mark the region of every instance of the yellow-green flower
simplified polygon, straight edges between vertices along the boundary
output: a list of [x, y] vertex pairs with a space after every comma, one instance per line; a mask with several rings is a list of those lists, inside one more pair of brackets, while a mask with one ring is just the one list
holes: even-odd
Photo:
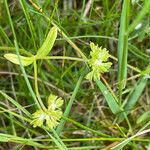
[[92, 71], [87, 74], [86, 79], [90, 80], [95, 79], [93, 80], [99, 79], [101, 74], [105, 72], [109, 72], [108, 71], [112, 64], [111, 62], [108, 62], [108, 59], [110, 55], [109, 54], [106, 48], [98, 47], [98, 45], [95, 45], [92, 41], [90, 44], [90, 47], [92, 51], [90, 53], [91, 58], [88, 61], [90, 68], [91, 66]]
[[38, 110], [34, 113], [33, 114], [33, 121], [31, 123], [33, 126], [34, 127], [45, 125], [49, 127], [50, 128], [55, 128], [59, 123], [60, 117], [61, 119], [62, 113], [61, 106], [63, 105], [63, 101], [62, 98], [58, 98], [58, 96], [51, 94], [50, 95], [48, 99], [48, 108], [45, 110]]

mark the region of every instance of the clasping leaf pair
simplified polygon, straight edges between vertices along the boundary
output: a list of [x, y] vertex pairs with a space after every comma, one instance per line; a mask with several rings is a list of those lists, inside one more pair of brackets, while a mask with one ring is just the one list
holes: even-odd
[[[57, 36], [57, 27], [53, 26], [55, 27], [52, 27], [47, 36], [42, 46], [38, 49], [37, 54], [30, 57], [20, 56], [21, 62], [23, 66], [27, 66], [33, 63], [35, 59], [38, 59], [43, 58], [47, 56], [51, 50], [53, 46]], [[18, 56], [16, 54], [8, 53], [9, 54], [5, 54], [4, 57], [8, 60], [15, 64], [19, 65], [20, 64], [19, 61]]]

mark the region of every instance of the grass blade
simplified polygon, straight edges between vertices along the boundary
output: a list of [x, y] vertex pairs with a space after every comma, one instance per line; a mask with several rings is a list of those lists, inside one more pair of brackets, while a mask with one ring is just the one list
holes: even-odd
[[135, 28], [141, 21], [144, 16], [145, 18], [146, 13], [148, 13], [150, 9], [150, 0], [146, 0], [142, 10], [140, 11], [134, 21], [129, 27], [128, 32], [127, 30], [128, 34], [132, 32]]
[[138, 118], [136, 123], [139, 124], [143, 122], [148, 120], [150, 115], [150, 110], [149, 110], [145, 112]]
[[[133, 107], [134, 107], [142, 93], [147, 83], [147, 79], [144, 77], [138, 81], [137, 85], [135, 85], [135, 86], [131, 92], [129, 94], [129, 98], [127, 103], [124, 108], [124, 110], [127, 116], [130, 112], [131, 112]], [[119, 116], [119, 122], [123, 121], [125, 118], [125, 117], [122, 112]]]
[[27, 23], [29, 27], [31, 35], [31, 38], [35, 49], [37, 49], [36, 43], [35, 40], [36, 34], [34, 26], [31, 20], [32, 20], [29, 13], [27, 9], [26, 10], [25, 1], [23, 0], [19, 0], [20, 3], [25, 16], [27, 21]]
[[11, 28], [13, 34], [15, 47], [16, 53], [18, 56], [19, 61], [21, 70], [24, 76], [24, 78], [28, 87], [29, 91], [30, 91], [31, 95], [33, 98], [38, 107], [40, 108], [40, 106], [37, 100], [32, 88], [27, 76], [26, 72], [22, 64], [20, 57], [19, 49], [17, 39], [14, 28], [10, 13], [8, 5], [7, 0], [4, 0], [5, 5], [9, 21]]
[[[68, 117], [70, 112], [75, 99], [77, 93], [79, 89], [81, 83], [84, 76], [84, 74], [82, 74], [79, 79], [74, 90], [72, 95], [67, 106], [63, 115], [64, 117]], [[63, 129], [66, 122], [66, 120], [62, 118], [59, 125], [58, 126], [56, 130], [57, 134], [59, 135]]]
[[99, 131], [94, 130], [82, 124], [80, 124], [80, 123], [73, 120], [69, 118], [67, 118], [63, 116], [64, 119], [68, 121], [81, 128], [87, 130], [85, 131], [89, 131], [100, 136], [106, 137], [110, 137], [110, 136]]
[[123, 5], [123, 7], [121, 15], [121, 20], [119, 32], [118, 50], [118, 57], [119, 69], [118, 73], [119, 87], [119, 98], [121, 103], [122, 95], [122, 90], [125, 86], [125, 82], [123, 83], [122, 81], [126, 81], [127, 71], [127, 63], [128, 47], [128, 34], [126, 32], [128, 27], [129, 21], [129, 7], [130, 1], [128, 0], [124, 0]]
[[62, 146], [59, 141], [54, 137], [46, 130], [45, 130], [47, 133], [58, 147], [61, 149], [59, 150], [68, 150], [67, 147], [63, 144]]
[[14, 142], [19, 144], [23, 144], [32, 146], [36, 146], [40, 148], [48, 148], [48, 146], [43, 145], [39, 143], [35, 142], [30, 138], [30, 139], [20, 137], [11, 135], [10, 134], [6, 134], [0, 133], [0, 142]]
[[138, 133], [130, 137], [117, 145], [110, 149], [113, 150], [120, 150], [126, 145], [134, 138], [136, 137], [144, 134], [150, 132], [150, 129], [148, 129], [141, 132], [138, 132]]
[[27, 116], [31, 116], [31, 114], [24, 108], [16, 101], [10, 97], [2, 91], [0, 91], [1, 96], [2, 95], [13, 104], [19, 109], [27, 115]]
[[146, 54], [141, 51], [135, 46], [131, 44], [127, 45], [129, 46], [129, 51], [135, 55], [136, 57], [145, 61], [150, 62], [150, 56]]
[[104, 84], [99, 80], [96, 80], [96, 83], [99, 88], [100, 89], [102, 93], [105, 98], [108, 105], [113, 114], [116, 114], [122, 111], [121, 107], [119, 106], [115, 99]]

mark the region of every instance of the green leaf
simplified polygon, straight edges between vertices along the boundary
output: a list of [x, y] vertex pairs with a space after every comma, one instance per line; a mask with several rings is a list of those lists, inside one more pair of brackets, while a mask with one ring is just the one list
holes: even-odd
[[56, 27], [52, 27], [47, 36], [42, 46], [38, 49], [36, 57], [39, 58], [41, 58], [47, 56], [51, 50], [53, 46], [57, 36], [57, 28]]
[[145, 121], [149, 120], [150, 116], [150, 110], [147, 111], [138, 118], [136, 123], [139, 124]]
[[[133, 89], [129, 94], [129, 98], [127, 103], [124, 108], [124, 110], [127, 116], [129, 113], [130, 113], [137, 102], [143, 91], [147, 83], [147, 79], [144, 77], [141, 79], [140, 79]], [[122, 112], [119, 116], [119, 122], [122, 122], [125, 118], [124, 114]]]
[[5, 93], [4, 92], [0, 90], [0, 94], [6, 98], [8, 100], [20, 110], [25, 114], [28, 116], [31, 116], [31, 114], [21, 105], [15, 100], [13, 99]]
[[[80, 85], [82, 81], [84, 74], [84, 72], [80, 77], [76, 85], [71, 97], [69, 101], [67, 106], [63, 115], [64, 117], [68, 117], [70, 112], [71, 112], [71, 109], [73, 104], [75, 100], [75, 98], [80, 87]], [[59, 125], [58, 126], [56, 130], [56, 131], [59, 136], [62, 131], [66, 122], [67, 121], [63, 118], [62, 118]]]
[[109, 107], [113, 113], [114, 114], [118, 114], [116, 113], [122, 112], [122, 110], [120, 106], [118, 104], [115, 99], [112, 95], [108, 90], [106, 86], [99, 80], [96, 80], [96, 83], [101, 91], [106, 100]]
[[150, 56], [144, 53], [135, 46], [131, 44], [127, 45], [129, 46], [129, 51], [133, 54], [138, 58], [148, 62], [150, 62]]
[[150, 7], [150, 0], [146, 0], [148, 1], [145, 1], [145, 3], [141, 11], [139, 12], [134, 20], [129, 27], [127, 32], [130, 33], [133, 31], [134, 31], [135, 28], [141, 21], [146, 15], [149, 11]]
[[46, 146], [37, 142], [36, 143], [33, 139], [29, 138], [29, 139], [16, 136], [13, 135], [0, 133], [0, 142], [12, 142], [25, 145], [36, 146], [40, 148], [46, 149], [49, 147], [47, 146]]
[[121, 102], [122, 94], [122, 89], [125, 88], [126, 82], [122, 82], [122, 81], [126, 81], [127, 73], [127, 64], [128, 48], [128, 34], [126, 32], [128, 28], [129, 20], [129, 11], [130, 1], [128, 0], [124, 0], [123, 5], [122, 11], [121, 14], [120, 26], [119, 33], [118, 50], [117, 49], [118, 55], [119, 70], [118, 72], [119, 88], [119, 98]]
[[[19, 65], [20, 64], [18, 56], [15, 54], [7, 53], [9, 54], [5, 54], [4, 57], [8, 60], [15, 64]], [[20, 56], [21, 61], [23, 66], [27, 66], [33, 63], [34, 59], [33, 57], [28, 57]]]
[[123, 149], [123, 147], [127, 145], [130, 141], [136, 137], [140, 136], [146, 133], [150, 132], [150, 129], [149, 129], [139, 132], [132, 136], [123, 141], [112, 148], [110, 149], [113, 150], [119, 150]]

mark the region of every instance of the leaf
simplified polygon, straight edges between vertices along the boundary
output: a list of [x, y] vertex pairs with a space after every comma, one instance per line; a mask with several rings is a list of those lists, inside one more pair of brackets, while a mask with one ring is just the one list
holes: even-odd
[[25, 145], [36, 146], [40, 148], [46, 149], [49, 147], [47, 146], [46, 146], [40, 143], [34, 141], [33, 139], [29, 138], [29, 139], [16, 136], [13, 135], [0, 133], [0, 142], [12, 142]]
[[[20, 64], [19, 60], [18, 55], [9, 53], [7, 54], [5, 54], [4, 57], [8, 60], [15, 64], [20, 65]], [[33, 57], [28, 57], [20, 56], [21, 61], [23, 66], [27, 66], [33, 63], [34, 59]]]
[[56, 27], [52, 27], [47, 36], [42, 46], [38, 49], [36, 57], [38, 58], [41, 57], [39, 58], [47, 56], [51, 50], [53, 46], [57, 36], [57, 28]]
[[99, 80], [96, 80], [96, 83], [101, 91], [106, 100], [109, 107], [113, 113], [114, 114], [118, 114], [116, 113], [122, 112], [122, 110], [118, 104], [115, 99], [112, 95], [108, 90], [106, 86]]
[[113, 150], [120, 150], [126, 145], [133, 139], [136, 137], [144, 134], [150, 132], [150, 129], [149, 129], [139, 132], [125, 140], [118, 144], [112, 148], [110, 149]]
[[5, 93], [4, 92], [0, 90], [0, 94], [6, 98], [8, 100], [20, 110], [25, 114], [28, 116], [31, 116], [31, 114], [21, 105], [15, 100], [13, 99]]
[[134, 20], [129, 27], [127, 33], [128, 31], [128, 34], [132, 32], [133, 30], [134, 32], [135, 27], [139, 24], [149, 11], [150, 7], [150, 0], [146, 0], [148, 1], [145, 1], [144, 5], [141, 11], [139, 12]]
[[144, 53], [135, 46], [131, 44], [127, 45], [129, 46], [129, 51], [135, 55], [136, 57], [145, 61], [150, 62], [150, 56]]
[[[77, 93], [80, 87], [80, 85], [82, 81], [84, 75], [84, 71], [83, 74], [82, 73], [76, 85], [71, 97], [69, 101], [67, 106], [63, 115], [64, 117], [68, 117], [71, 111], [73, 103], [74, 103]], [[56, 130], [56, 131], [59, 136], [62, 131], [65, 125], [66, 122], [67, 121], [62, 118], [59, 125], [58, 126]]]
[[128, 34], [126, 32], [128, 28], [129, 20], [129, 7], [130, 1], [128, 0], [124, 0], [123, 5], [122, 11], [121, 14], [120, 26], [119, 33], [118, 50], [117, 49], [118, 55], [119, 70], [118, 72], [119, 88], [119, 96], [121, 100], [122, 90], [124, 87], [125, 89], [126, 82], [122, 82], [122, 81], [126, 81], [127, 73], [127, 64], [128, 48]]
[[[129, 94], [129, 98], [127, 103], [124, 108], [124, 110], [127, 116], [129, 114], [137, 102], [143, 91], [147, 83], [147, 79], [144, 77], [141, 79], [140, 79], [133, 89]], [[122, 112], [119, 116], [119, 122], [122, 122], [125, 118], [124, 114]]]
[[149, 120], [150, 116], [150, 110], [147, 111], [138, 118], [136, 123], [139, 124], [145, 121]]

